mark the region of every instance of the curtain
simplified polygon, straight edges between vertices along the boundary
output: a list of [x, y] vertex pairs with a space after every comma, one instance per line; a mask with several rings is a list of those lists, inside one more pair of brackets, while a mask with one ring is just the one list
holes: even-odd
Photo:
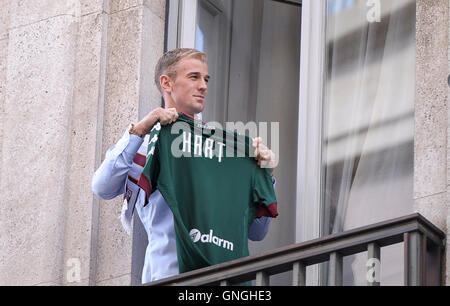
[[[327, 56], [323, 110], [323, 171], [322, 234], [327, 235], [409, 214], [413, 211], [414, 91], [415, 85], [415, 0], [383, 0], [377, 1], [355, 0], [327, 0], [326, 38]], [[381, 282], [385, 284], [401, 284], [403, 270], [401, 245], [382, 249]], [[344, 258], [344, 285], [366, 285], [366, 254]], [[326, 279], [326, 266], [323, 276]]]

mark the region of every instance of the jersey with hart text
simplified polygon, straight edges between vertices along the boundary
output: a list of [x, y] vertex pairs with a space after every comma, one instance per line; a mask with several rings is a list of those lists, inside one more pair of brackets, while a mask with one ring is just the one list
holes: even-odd
[[254, 219], [263, 216], [274, 217], [278, 215], [276, 198], [269, 169], [260, 168], [254, 158], [250, 156], [251, 148], [251, 139], [247, 136], [206, 125], [180, 112], [177, 122], [162, 127], [159, 122], [154, 126], [150, 134], [146, 163], [137, 185], [146, 191], [146, 205], [151, 205], [148, 201], [149, 195], [158, 188], [174, 215], [177, 252], [180, 273], [248, 256], [248, 230]]

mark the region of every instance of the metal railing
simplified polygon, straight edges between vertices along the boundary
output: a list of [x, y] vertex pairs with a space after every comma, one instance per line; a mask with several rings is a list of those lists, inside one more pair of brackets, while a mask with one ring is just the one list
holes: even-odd
[[[380, 254], [380, 248], [404, 242], [404, 285], [442, 285], [442, 259], [445, 246], [445, 234], [419, 213], [410, 215], [313, 240], [281, 248], [268, 252], [192, 271], [168, 278], [146, 284], [151, 286], [158, 285], [219, 285], [223, 286], [255, 280], [257, 286], [270, 286], [270, 276], [289, 271], [293, 271], [293, 278], [292, 282], [294, 286], [306, 286], [306, 266], [329, 262], [328, 279], [329, 285], [343, 285], [343, 257], [367, 251], [369, 259], [381, 261]], [[368, 285], [381, 285], [376, 282], [368, 282]]]

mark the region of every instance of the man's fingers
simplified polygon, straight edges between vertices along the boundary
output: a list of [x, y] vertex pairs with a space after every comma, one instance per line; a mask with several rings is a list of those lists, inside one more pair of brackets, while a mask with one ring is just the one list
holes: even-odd
[[263, 159], [266, 160], [271, 160], [272, 154], [273, 153], [269, 150], [265, 151], [261, 153]]
[[260, 160], [269, 161], [271, 158], [271, 152], [262, 142], [262, 138], [260, 137], [256, 137], [258, 138], [253, 139], [253, 146], [255, 147], [254, 154], [255, 159]]
[[170, 109], [165, 109], [165, 110], [161, 118], [160, 117], [160, 122], [163, 126], [164, 125], [170, 124], [174, 122], [178, 119], [178, 113], [175, 108], [168, 108]]
[[268, 160], [270, 156], [268, 156], [268, 154], [264, 152], [261, 152], [260, 154], [260, 158], [258, 159], [263, 160]]
[[253, 139], [253, 147], [255, 147], [254, 153], [254, 157], [257, 161], [258, 166], [262, 168], [270, 168], [271, 173], [273, 173], [273, 169], [275, 165], [275, 155], [268, 147], [264, 145], [261, 137], [257, 137]]
[[257, 147], [254, 152], [254, 155], [256, 159], [270, 160], [271, 154], [270, 150], [266, 149], [261, 149], [261, 147]]
[[262, 141], [261, 137], [256, 137], [255, 139], [254, 137], [252, 144], [255, 149], [254, 152], [254, 158], [259, 161], [260, 157], [260, 153], [259, 146]]
[[254, 158], [258, 160], [259, 160], [260, 156], [260, 152], [258, 148], [256, 146], [256, 148], [254, 152]]
[[172, 122], [175, 122], [178, 118], [178, 114], [175, 108], [174, 111], [172, 114]]
[[252, 143], [254, 147], [258, 147], [262, 142], [262, 138], [261, 137], [257, 137], [253, 139], [253, 143]]

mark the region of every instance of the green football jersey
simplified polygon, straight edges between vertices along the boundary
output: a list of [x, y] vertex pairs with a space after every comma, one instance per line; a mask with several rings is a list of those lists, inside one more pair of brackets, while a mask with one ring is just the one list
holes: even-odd
[[240, 134], [208, 126], [179, 112], [177, 122], [162, 127], [158, 122], [151, 131], [146, 162], [138, 184], [146, 193], [146, 206], [150, 195], [158, 188], [173, 213], [176, 239], [177, 253], [180, 273], [248, 256], [248, 230], [255, 217], [265, 216], [274, 217], [278, 215], [276, 198], [269, 169], [260, 168], [254, 158], [250, 157], [251, 139]]

